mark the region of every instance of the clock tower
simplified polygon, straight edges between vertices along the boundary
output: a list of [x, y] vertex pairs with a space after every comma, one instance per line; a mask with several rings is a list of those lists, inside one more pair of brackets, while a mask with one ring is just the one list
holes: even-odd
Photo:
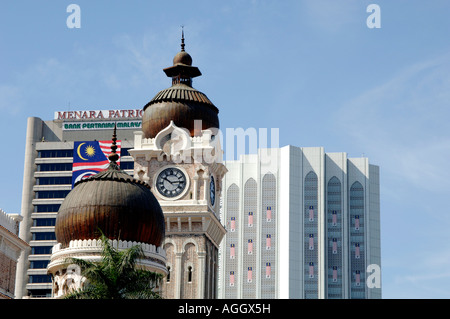
[[173, 66], [164, 69], [165, 74], [172, 79], [172, 86], [157, 93], [153, 99], [144, 106], [142, 132], [135, 132], [134, 150], [128, 150], [135, 162], [134, 177], [149, 184], [163, 211], [165, 223], [165, 238], [163, 244], [166, 253], [168, 274], [164, 279], [162, 289], [164, 298], [201, 299], [217, 297], [218, 255], [219, 245], [226, 231], [219, 219], [220, 202], [222, 179], [227, 170], [222, 162], [223, 152], [220, 144], [218, 110], [205, 94], [192, 87], [192, 78], [202, 75], [200, 70], [192, 65], [192, 58], [184, 49], [184, 36], [183, 34], [180, 52], [173, 58]]

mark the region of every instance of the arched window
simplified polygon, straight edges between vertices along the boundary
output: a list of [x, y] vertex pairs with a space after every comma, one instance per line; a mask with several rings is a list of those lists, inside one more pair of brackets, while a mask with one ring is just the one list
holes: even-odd
[[188, 268], [188, 282], [192, 282], [192, 268], [190, 265]]
[[365, 283], [365, 272], [366, 268], [365, 263], [365, 243], [364, 239], [365, 235], [365, 207], [364, 188], [361, 183], [357, 181], [352, 184], [350, 188], [349, 201], [349, 222], [350, 244], [349, 246], [351, 250], [350, 254], [351, 280], [351, 298], [365, 298], [365, 285], [360, 283]]
[[342, 267], [342, 193], [341, 181], [335, 176], [328, 181], [327, 186], [327, 241], [328, 245], [327, 249], [328, 257], [328, 287], [327, 291], [329, 299], [342, 299], [342, 275], [341, 271]]
[[239, 240], [239, 234], [240, 220], [239, 216], [240, 206], [240, 188], [234, 183], [228, 187], [226, 201], [226, 225], [227, 229], [226, 240], [229, 254], [228, 261], [225, 265], [225, 271], [231, 275], [226, 280], [228, 281], [225, 287], [225, 297], [228, 298], [233, 299], [237, 298], [237, 290], [235, 285], [238, 281], [238, 276], [235, 277], [235, 271], [238, 267], [239, 261], [239, 253], [236, 244]]
[[[193, 282], [193, 278], [195, 278], [193, 273], [198, 261], [198, 256], [196, 242], [188, 239], [184, 244], [184, 251], [181, 258], [181, 270], [182, 270], [180, 283], [181, 282], [180, 289], [181, 287], [180, 295], [180, 299], [188, 299], [196, 297], [196, 291], [195, 287], [191, 283]], [[173, 274], [176, 275], [176, 272]], [[207, 269], [207, 267], [204, 268]]]
[[[164, 249], [166, 253], [166, 257], [167, 267], [168, 273], [166, 277], [166, 283], [169, 283], [177, 280], [176, 271], [175, 272], [173, 266], [176, 265], [175, 254], [175, 248], [173, 244], [169, 242], [168, 242], [164, 244]], [[167, 297], [169, 297], [173, 298], [175, 291], [175, 286], [171, 285], [170, 284], [165, 292]], [[173, 276], [172, 277], [172, 273], [173, 271], [174, 273]]]
[[260, 276], [260, 280], [261, 290], [260, 295], [262, 299], [272, 299], [276, 297], [275, 291], [277, 266], [276, 260], [277, 252], [277, 200], [277, 181], [275, 176], [272, 172], [268, 172], [263, 175], [261, 186], [261, 207], [259, 220], [261, 224], [260, 238], [260, 263], [261, 267]]
[[239, 187], [235, 184], [233, 184], [228, 188], [227, 193], [227, 228], [230, 232], [234, 232], [236, 230], [236, 226], [237, 218], [239, 211]]
[[305, 278], [304, 285], [304, 295], [305, 299], [318, 299], [318, 278], [317, 273], [318, 267], [313, 266], [318, 264], [318, 249], [317, 251], [318, 240], [313, 239], [318, 237], [318, 188], [318, 178], [315, 172], [311, 171], [306, 176], [304, 182], [304, 188], [303, 192], [304, 196], [304, 210], [303, 214], [304, 226], [304, 277]]
[[[244, 243], [247, 243], [247, 251], [242, 254], [242, 265], [244, 270], [253, 269], [256, 265], [259, 256], [258, 251], [258, 247], [260, 246], [258, 234], [259, 224], [260, 220], [258, 212], [258, 187], [255, 179], [250, 178], [244, 183], [243, 202], [243, 212], [242, 216], [246, 219], [244, 225], [240, 224], [244, 227], [243, 237]], [[242, 289], [242, 299], [249, 299], [256, 298], [256, 280], [251, 280], [246, 282]], [[250, 216], [251, 225], [247, 221], [249, 216]], [[251, 270], [249, 274], [253, 274]], [[252, 214], [249, 215], [250, 211]]]

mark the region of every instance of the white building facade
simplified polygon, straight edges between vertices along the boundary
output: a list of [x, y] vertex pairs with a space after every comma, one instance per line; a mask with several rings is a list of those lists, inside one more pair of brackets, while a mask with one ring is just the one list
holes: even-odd
[[348, 158], [346, 153], [325, 153], [322, 147], [304, 148], [288, 146], [274, 149], [259, 149], [256, 155], [242, 155], [239, 161], [226, 161], [228, 172], [224, 177], [223, 186], [222, 221], [228, 231], [221, 245], [220, 257], [219, 298], [311, 298], [316, 299], [381, 298], [380, 202], [379, 191], [379, 167], [370, 164], [367, 158]]
[[29, 246], [22, 240], [18, 237], [19, 229], [19, 225], [22, 220], [22, 216], [15, 214], [8, 214], [0, 208], [0, 299], [15, 299], [15, 277], [18, 259], [23, 252], [28, 250]]

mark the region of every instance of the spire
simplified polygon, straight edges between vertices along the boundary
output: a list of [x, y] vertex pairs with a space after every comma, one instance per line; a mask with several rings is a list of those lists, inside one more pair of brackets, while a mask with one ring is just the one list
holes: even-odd
[[117, 148], [116, 141], [117, 140], [116, 135], [116, 129], [117, 125], [115, 123], [113, 134], [111, 149], [112, 150], [111, 154], [109, 154], [108, 158], [112, 163], [116, 164], [118, 163], [116, 163], [119, 158], [118, 154], [116, 152]]
[[181, 45], [181, 51], [183, 52], [185, 51], [184, 34], [184, 25], [182, 25], [181, 28], [182, 28], [182, 32]]
[[173, 59], [173, 66], [163, 69], [167, 76], [172, 78], [172, 85], [182, 83], [192, 87], [192, 78], [202, 75], [200, 71], [197, 67], [192, 66], [192, 58], [185, 50], [184, 26], [182, 24], [181, 51], [177, 53]]

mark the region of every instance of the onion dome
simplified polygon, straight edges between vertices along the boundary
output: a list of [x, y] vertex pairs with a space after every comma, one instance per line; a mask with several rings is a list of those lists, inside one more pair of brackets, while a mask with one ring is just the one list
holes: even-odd
[[182, 36], [181, 51], [175, 55], [174, 59], [173, 60], [173, 65], [182, 64], [190, 66], [192, 66], [192, 57], [185, 51], [184, 36], [184, 31], [182, 31]]
[[[208, 98], [205, 94], [197, 90], [192, 87], [192, 78], [202, 75], [198, 67], [192, 66], [192, 57], [185, 51], [184, 36], [184, 31], [182, 35], [181, 51], [174, 56], [173, 66], [163, 69], [167, 76], [172, 78], [172, 87], [158, 92], [154, 98], [144, 106], [144, 112], [142, 122], [142, 129], [146, 138], [153, 138], [173, 121], [176, 126], [187, 129], [191, 136], [197, 136], [201, 134], [201, 130], [213, 128], [219, 128], [218, 109]], [[196, 123], [197, 119], [201, 121], [201, 126]]]
[[117, 165], [118, 156], [115, 152], [117, 148], [115, 132], [114, 131], [112, 147], [112, 152], [109, 157], [110, 163], [108, 168], [95, 175], [76, 183], [61, 205], [56, 219], [55, 232], [57, 241], [67, 248], [71, 240], [96, 239], [100, 236], [100, 229], [107, 238], [150, 244], [160, 247], [165, 234], [165, 226], [163, 212], [157, 200], [146, 183], [134, 179]]

